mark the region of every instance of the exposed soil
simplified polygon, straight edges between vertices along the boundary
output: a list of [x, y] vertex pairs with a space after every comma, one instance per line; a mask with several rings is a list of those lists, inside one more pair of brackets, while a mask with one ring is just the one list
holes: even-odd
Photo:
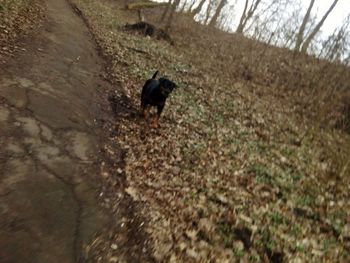
[[[69, 3], [63, 0], [47, 0], [47, 16], [43, 27], [25, 41], [26, 45], [21, 49], [0, 68], [0, 246], [0, 262], [93, 262], [97, 261], [110, 262], [126, 261], [130, 262], [151, 261], [147, 236], [143, 234], [143, 220], [136, 212], [137, 204], [132, 202], [124, 192], [124, 176], [116, 172], [123, 164], [123, 152], [116, 147], [113, 160], [107, 153], [108, 133], [114, 131], [111, 125], [114, 121], [109, 104], [107, 91], [111, 89], [110, 84], [102, 78], [105, 62], [99, 57], [93, 40], [88, 29], [82, 19], [74, 13]], [[106, 254], [105, 246], [111, 246], [115, 252]]]

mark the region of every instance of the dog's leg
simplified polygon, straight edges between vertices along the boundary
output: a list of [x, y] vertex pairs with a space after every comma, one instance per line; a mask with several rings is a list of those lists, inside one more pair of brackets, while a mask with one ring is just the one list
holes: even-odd
[[152, 124], [151, 125], [152, 128], [158, 128], [159, 126], [159, 118], [157, 114], [153, 120]]
[[150, 107], [148, 105], [144, 105], [146, 106], [142, 107], [142, 112], [143, 116], [146, 120], [147, 121], [149, 115]]
[[166, 104], [160, 104], [162, 105], [158, 105], [157, 108], [157, 114], [154, 119], [152, 127], [154, 128], [158, 128], [159, 126], [159, 119], [165, 105]]
[[147, 116], [146, 107], [144, 106], [141, 107], [142, 112], [142, 116], [146, 119]]

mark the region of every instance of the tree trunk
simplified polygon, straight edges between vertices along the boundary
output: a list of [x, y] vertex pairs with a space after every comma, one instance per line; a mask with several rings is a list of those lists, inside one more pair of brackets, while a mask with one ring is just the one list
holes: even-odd
[[180, 10], [180, 13], [184, 13], [185, 11], [186, 6], [187, 2], [188, 1], [184, 1], [184, 2]]
[[306, 53], [308, 48], [309, 48], [311, 42], [314, 38], [317, 33], [318, 33], [325, 21], [328, 16], [337, 4], [338, 0], [334, 0], [334, 1], [330, 7], [320, 21], [315, 27], [312, 31], [308, 36], [302, 45], [301, 50], [301, 52]]
[[194, 16], [198, 14], [202, 9], [203, 5], [205, 4], [206, 0], [201, 0], [201, 1], [198, 6], [194, 9], [190, 11], [190, 15], [193, 19], [194, 17]]
[[204, 22], [205, 25], [207, 25], [210, 17], [210, 12], [212, 4], [212, 0], [209, 0], [208, 6], [206, 12], [206, 16]]
[[165, 29], [166, 33], [167, 32], [170, 30], [173, 19], [174, 14], [180, 2], [180, 0], [175, 0], [173, 4], [171, 6], [170, 13]]
[[311, 11], [315, 2], [315, 0], [311, 0], [307, 11], [303, 19], [303, 21], [299, 29], [299, 32], [298, 32], [296, 41], [294, 50], [297, 51], [299, 51], [304, 39], [304, 34], [307, 23], [309, 21], [311, 13]]
[[194, 0], [191, 4], [188, 10], [190, 13], [191, 11], [192, 10], [194, 5], [195, 5], [196, 1], [197, 0]]
[[236, 33], [240, 33], [239, 34], [243, 33], [244, 26], [243, 25], [246, 15], [246, 13], [248, 6], [248, 0], [246, 0], [244, 9], [241, 17], [240, 20], [239, 24], [236, 30]]
[[217, 23], [218, 18], [222, 10], [227, 3], [227, 0], [221, 0], [218, 5], [218, 6], [215, 11], [215, 12], [208, 25], [212, 27], [215, 27]]
[[250, 6], [248, 11], [247, 12], [248, 6], [248, 0], [246, 0], [245, 6], [243, 12], [238, 26], [236, 30], [236, 33], [242, 34], [246, 26], [248, 21], [252, 18], [255, 13], [255, 12], [261, 1], [262, 0], [257, 0], [252, 2]]
[[164, 21], [166, 16], [169, 11], [171, 4], [172, 0], [168, 0], [167, 6], [166, 7], [159, 21], [161, 23]]

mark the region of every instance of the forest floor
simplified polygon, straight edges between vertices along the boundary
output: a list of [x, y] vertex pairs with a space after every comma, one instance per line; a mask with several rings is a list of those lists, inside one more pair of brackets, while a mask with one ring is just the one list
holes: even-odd
[[[153, 253], [155, 260], [168, 262], [231, 262], [240, 261], [305, 262], [330, 261], [349, 262], [350, 232], [349, 179], [349, 136], [343, 132], [321, 126], [306, 114], [298, 114], [296, 106], [298, 102], [285, 88], [282, 94], [278, 92], [279, 85], [268, 85], [273, 80], [268, 74], [264, 55], [272, 54], [272, 60], [281, 61], [271, 73], [282, 82], [299, 83], [292, 79], [285, 79], [276, 72], [282, 67], [292, 71], [294, 66], [287, 58], [283, 61], [284, 51], [279, 51], [277, 56], [267, 48], [263, 49], [251, 41], [217, 32], [207, 27], [203, 28], [187, 21], [175, 21], [171, 33], [174, 44], [126, 30], [124, 25], [137, 22], [137, 13], [125, 10], [125, 1], [94, 1], [74, 0], [90, 27], [103, 56], [109, 61], [106, 78], [117, 87], [122, 86], [123, 94], [118, 90], [109, 95], [116, 114], [108, 147], [113, 159], [113, 147], [118, 146], [125, 150], [125, 173], [127, 180], [126, 192], [136, 201], [142, 203], [142, 215], [147, 218], [146, 229], [153, 242]], [[169, 98], [158, 130], [150, 129], [146, 123], [137, 117], [140, 92], [143, 82], [153, 74], [158, 69], [161, 76], [166, 75], [180, 86]], [[144, 12], [147, 21], [157, 24], [161, 11]], [[253, 62], [260, 65], [255, 72]]]
[[[8, 241], [0, 256], [11, 262], [33, 255], [37, 256], [33, 262], [45, 262], [45, 256], [52, 262], [71, 262], [80, 258], [91, 262], [350, 262], [350, 195], [350, 137], [341, 131], [323, 127], [295, 111], [296, 100], [274, 92], [277, 87], [266, 85], [270, 81], [246, 68], [251, 61], [240, 48], [245, 45], [250, 51], [256, 48], [252, 44], [230, 36], [229, 43], [240, 53], [226, 53], [220, 40], [214, 41], [209, 33], [199, 36], [192, 27], [186, 28], [191, 34], [175, 29], [170, 33], [175, 45], [125, 30], [125, 24], [135, 22], [137, 15], [124, 9], [124, 1], [71, 0], [73, 9], [82, 19], [75, 15], [65, 1], [48, 0], [47, 17], [34, 40], [1, 67], [0, 98], [1, 144], [0, 157], [1, 179], [0, 196], [3, 204], [0, 234]], [[139, 115], [139, 97], [143, 83], [157, 70], [180, 85], [168, 100], [158, 129], [151, 129]], [[25, 247], [23, 255], [11, 253], [17, 246]], [[54, 247], [51, 252], [46, 246]]]

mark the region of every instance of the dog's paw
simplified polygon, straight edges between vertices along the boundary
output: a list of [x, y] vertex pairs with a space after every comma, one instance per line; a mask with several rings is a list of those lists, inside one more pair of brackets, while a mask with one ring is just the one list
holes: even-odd
[[151, 127], [156, 129], [160, 127], [159, 123], [157, 119], [156, 119], [151, 123]]

